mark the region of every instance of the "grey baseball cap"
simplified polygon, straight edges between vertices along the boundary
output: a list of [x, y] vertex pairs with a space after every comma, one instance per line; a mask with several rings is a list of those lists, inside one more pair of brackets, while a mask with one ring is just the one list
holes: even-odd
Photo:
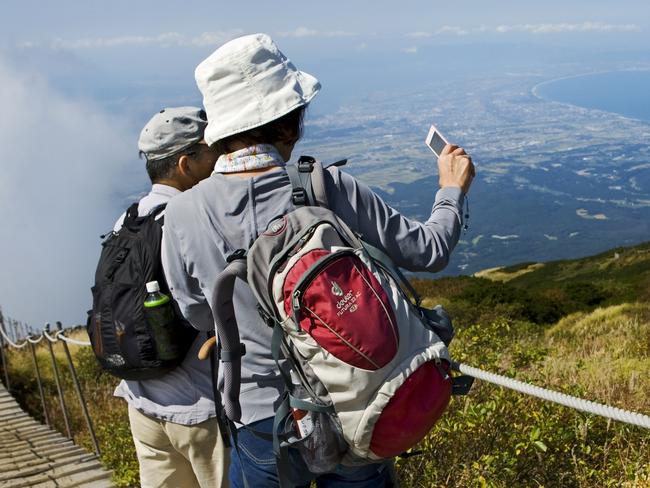
[[207, 121], [206, 113], [203, 109], [196, 107], [174, 107], [163, 109], [152, 117], [141, 131], [138, 143], [138, 148], [145, 156], [147, 160], [159, 160], [178, 153], [203, 139]]

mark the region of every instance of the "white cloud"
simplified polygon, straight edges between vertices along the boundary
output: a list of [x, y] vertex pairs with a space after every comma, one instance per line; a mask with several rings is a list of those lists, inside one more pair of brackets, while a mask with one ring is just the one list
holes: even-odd
[[471, 34], [483, 34], [496, 33], [500, 34], [517, 33], [542, 34], [567, 33], [615, 32], [633, 32], [640, 31], [642, 28], [635, 24], [608, 24], [600, 22], [591, 22], [588, 21], [580, 23], [553, 23], [531, 24], [521, 24], [490, 26], [484, 24], [474, 28], [470, 28], [451, 25], [444, 25], [436, 29], [433, 33], [424, 31], [419, 31], [407, 33], [405, 37], [416, 39], [426, 39], [434, 36], [447, 35], [465, 36]]
[[424, 39], [433, 37], [435, 35], [443, 35], [448, 34], [461, 36], [466, 35], [470, 32], [465, 29], [458, 26], [444, 25], [436, 29], [434, 33], [423, 31], [419, 31], [413, 32], [406, 34], [407, 37], [417, 39]]
[[[53, 49], [72, 50], [115, 48], [133, 46], [153, 46], [162, 48], [177, 47], [192, 47], [217, 46], [245, 33], [242, 29], [231, 29], [225, 31], [205, 32], [195, 36], [191, 36], [177, 32], [167, 32], [149, 36], [135, 35], [73, 39], [58, 38], [48, 42], [25, 40], [16, 43], [17, 48], [33, 48], [45, 45]], [[470, 34], [487, 33], [505, 34], [510, 33], [548, 34], [559, 33], [622, 32], [631, 32], [642, 31], [641, 27], [635, 24], [612, 24], [587, 21], [580, 23], [505, 24], [496, 26], [481, 25], [475, 28], [470, 28], [452, 25], [444, 25], [438, 28], [434, 32], [418, 31], [407, 33], [406, 37], [414, 39], [424, 39], [444, 35], [466, 36]], [[326, 31], [300, 26], [293, 30], [277, 32], [276, 36], [280, 38], [341, 38], [358, 37], [358, 33], [340, 30]]]
[[[189, 36], [176, 32], [163, 33], [153, 36], [125, 36], [88, 38], [69, 40], [58, 38], [49, 43], [49, 47], [53, 49], [72, 50], [95, 49], [131, 46], [155, 46], [164, 48], [173, 47], [190, 47], [217, 46], [244, 33], [239, 28], [227, 31], [215, 32], [204, 32], [197, 36]], [[19, 43], [18, 47], [34, 47], [38, 44], [28, 41]]]
[[216, 47], [221, 44], [236, 37], [243, 35], [244, 31], [240, 29], [235, 29], [225, 32], [205, 32], [188, 40], [184, 45], [190, 45], [198, 47], [208, 46], [212, 46]]
[[157, 45], [163, 47], [169, 47], [173, 45], [178, 45], [183, 39], [180, 33], [169, 32], [153, 36], [130, 36], [108, 37], [90, 38], [71, 40], [67, 40], [58, 38], [51, 42], [50, 47], [54, 49], [76, 50], [83, 49], [108, 48], [139, 45]]
[[436, 35], [440, 35], [449, 34], [453, 35], [462, 36], [466, 35], [470, 32], [458, 26], [445, 25], [436, 30]]
[[495, 31], [498, 33], [523, 32], [537, 34], [566, 33], [569, 32], [627, 32], [640, 31], [640, 26], [633, 24], [607, 24], [599, 22], [584, 22], [582, 23], [554, 23], [532, 24], [501, 25], [496, 27]]
[[[196, 36], [189, 36], [176, 32], [167, 32], [152, 36], [128, 36], [102, 37], [75, 39], [55, 39], [49, 43], [49, 47], [53, 49], [74, 50], [112, 48], [130, 46], [154, 46], [163, 48], [174, 47], [190, 47], [217, 46], [227, 41], [244, 34], [243, 29], [232, 29], [227, 31], [205, 32]], [[353, 37], [358, 34], [345, 31], [320, 31], [303, 27], [299, 27], [292, 31], [276, 33], [277, 37], [292, 38], [318, 37], [325, 38], [334, 38]], [[16, 47], [24, 48], [37, 47], [39, 43], [31, 41], [21, 41]]]
[[133, 147], [136, 138], [123, 121], [107, 115], [91, 104], [66, 98], [57, 93], [38, 77], [16, 71], [0, 58], [0, 101], [4, 114], [0, 121], [0, 253], [0, 304], [6, 314], [40, 328], [45, 321], [61, 320], [66, 324], [83, 322], [91, 301], [90, 287], [100, 247], [99, 235], [110, 229], [119, 212], [114, 201], [116, 192], [133, 189], [143, 170]]
[[292, 31], [285, 31], [276, 33], [277, 37], [286, 38], [322, 37], [328, 38], [343, 37], [353, 37], [358, 34], [345, 31], [320, 31], [302, 26]]
[[299, 27], [292, 31], [279, 32], [277, 37], [291, 37], [295, 38], [310, 37], [314, 37], [318, 35], [318, 30], [311, 29], [304, 27]]
[[417, 53], [418, 49], [416, 46], [410, 46], [412, 47], [407, 47], [402, 49], [402, 52], [409, 54], [413, 54]]

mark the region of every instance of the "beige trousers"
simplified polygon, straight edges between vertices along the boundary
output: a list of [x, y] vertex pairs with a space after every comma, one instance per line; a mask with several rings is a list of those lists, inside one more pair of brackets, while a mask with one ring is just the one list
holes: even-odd
[[156, 419], [143, 414], [129, 405], [129, 419], [140, 468], [141, 488], [228, 488], [227, 476], [229, 463], [229, 453], [223, 444], [216, 419], [212, 418], [196, 425], [187, 426]]

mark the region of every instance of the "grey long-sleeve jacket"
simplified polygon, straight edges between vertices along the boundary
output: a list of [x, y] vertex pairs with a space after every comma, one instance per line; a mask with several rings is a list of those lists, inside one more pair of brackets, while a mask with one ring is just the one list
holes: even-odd
[[[279, 168], [253, 177], [227, 176], [216, 173], [193, 188], [174, 198], [167, 207], [164, 231], [162, 257], [168, 283], [186, 318], [199, 330], [211, 330], [214, 326], [211, 309], [206, 298], [212, 296], [216, 277], [226, 266], [226, 257], [236, 249], [247, 248], [274, 218], [293, 210], [290, 182], [284, 168]], [[461, 231], [463, 195], [459, 188], [444, 188], [438, 191], [430, 218], [424, 223], [408, 219], [390, 207], [367, 186], [334, 167], [325, 171], [325, 182], [330, 208], [347, 224], [362, 235], [365, 241], [383, 250], [399, 266], [412, 271], [438, 271], [446, 266], [451, 252], [457, 243]], [[247, 351], [242, 360], [242, 386], [240, 399], [243, 423], [247, 424], [273, 416], [275, 403], [283, 389], [283, 384], [271, 355], [271, 329], [264, 324], [258, 314], [254, 297], [245, 283], [237, 282], [234, 299], [241, 337]]]

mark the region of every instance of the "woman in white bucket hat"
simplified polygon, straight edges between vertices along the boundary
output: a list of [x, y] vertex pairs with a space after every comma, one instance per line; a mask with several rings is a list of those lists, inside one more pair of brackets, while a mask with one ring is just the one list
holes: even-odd
[[[305, 109], [321, 88], [317, 78], [296, 69], [267, 34], [254, 34], [235, 39], [223, 45], [198, 66], [195, 73], [197, 84], [203, 95], [208, 122], [204, 137], [207, 143], [216, 147], [221, 155], [216, 163], [212, 176], [172, 200], [167, 207], [163, 251], [163, 265], [173, 294], [187, 319], [198, 329], [213, 330], [214, 323], [207, 297], [212, 297], [217, 275], [225, 268], [227, 257], [236, 249], [247, 249], [275, 218], [293, 210], [290, 182], [285, 167], [301, 134]], [[441, 189], [437, 193], [430, 218], [423, 223], [408, 219], [390, 207], [367, 186], [333, 166], [325, 171], [325, 186], [330, 209], [369, 243], [383, 250], [398, 266], [415, 271], [438, 271], [446, 266], [451, 252], [458, 241], [462, 225], [462, 206], [473, 177], [472, 161], [460, 147], [448, 146], [438, 162]], [[241, 420], [249, 429], [238, 429], [237, 449], [232, 449], [230, 480], [233, 487], [244, 487], [243, 472], [249, 487], [273, 487], [279, 484], [271, 441], [263, 439], [250, 431], [271, 432], [274, 412], [285, 385], [271, 355], [271, 330], [258, 315], [255, 298], [245, 284], [235, 286], [234, 302], [241, 338], [247, 353], [242, 357]], [[300, 459], [292, 458], [291, 470], [307, 487], [313, 478], [319, 487], [372, 487], [393, 486], [391, 463], [381, 463], [351, 468], [340, 466], [335, 472], [316, 477], [308, 472]]]

